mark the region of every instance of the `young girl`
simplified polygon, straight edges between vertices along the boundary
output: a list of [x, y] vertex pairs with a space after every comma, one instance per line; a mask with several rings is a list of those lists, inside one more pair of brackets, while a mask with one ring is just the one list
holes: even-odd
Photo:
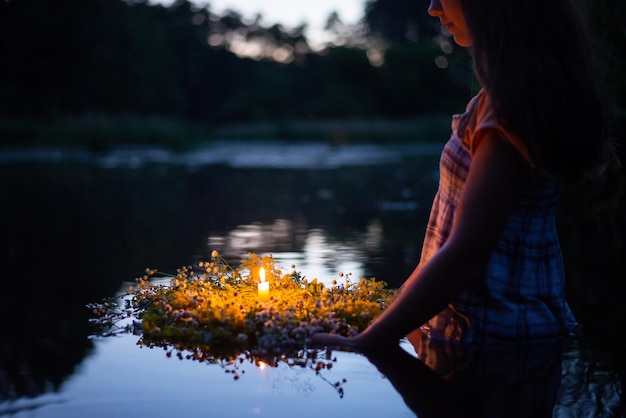
[[564, 272], [555, 223], [555, 213], [562, 186], [601, 168], [607, 153], [604, 117], [589, 45], [579, 12], [572, 0], [431, 0], [429, 13], [438, 18], [459, 45], [470, 48], [476, 74], [482, 88], [467, 106], [465, 113], [453, 116], [452, 135], [441, 156], [439, 188], [434, 200], [424, 242], [420, 263], [404, 284], [396, 300], [363, 333], [351, 338], [322, 334], [314, 336], [314, 343], [363, 347], [393, 343], [419, 328], [430, 337], [462, 342], [519, 341], [553, 341], [569, 334], [577, 325], [564, 297]]

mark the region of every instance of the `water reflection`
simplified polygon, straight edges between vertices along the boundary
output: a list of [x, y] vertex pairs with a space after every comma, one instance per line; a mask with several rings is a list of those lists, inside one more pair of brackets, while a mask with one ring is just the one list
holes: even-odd
[[[400, 149], [382, 153], [384, 165], [370, 147], [355, 153], [346, 148], [337, 151], [324, 146], [316, 158], [295, 148], [283, 156], [279, 166], [242, 164], [231, 148], [186, 157], [160, 153], [134, 153], [129, 151], [110, 155], [63, 154], [55, 151], [32, 154], [6, 154], [0, 161], [0, 253], [1, 277], [0, 316], [12, 319], [0, 329], [0, 401], [59, 391], [81, 363], [95, 354], [93, 341], [87, 338], [91, 332], [86, 304], [114, 294], [123, 283], [142, 275], [146, 266], [173, 273], [178, 267], [208, 259], [211, 251], [217, 248], [235, 264], [248, 251], [272, 255], [287, 268], [294, 264], [309, 277], [317, 276], [322, 280], [332, 280], [341, 271], [399, 283], [415, 264], [427, 213], [423, 210], [391, 211], [379, 208], [379, 202], [431, 199], [436, 183], [431, 174], [436, 166], [436, 156], [409, 154], [410, 165], [400, 161], [408, 154]], [[299, 163], [285, 168], [284, 159], [294, 162], [299, 155]], [[373, 161], [373, 166], [357, 165], [359, 161]], [[259, 147], [261, 157], [268, 149]], [[354, 158], [360, 152], [364, 159]]]
[[418, 342], [416, 349], [419, 359], [398, 346], [365, 353], [369, 360], [387, 377], [406, 403], [420, 418], [447, 417], [459, 416], [488, 418], [493, 417], [551, 417], [560, 385], [563, 344], [483, 347], [470, 348], [454, 347], [444, 343], [429, 340]]
[[276, 260], [278, 266], [289, 270], [293, 264], [310, 279], [316, 278], [327, 285], [341, 273], [351, 273], [354, 278], [367, 277], [371, 272], [366, 265], [370, 254], [378, 250], [383, 240], [383, 227], [380, 219], [373, 219], [365, 226], [365, 230], [341, 242], [335, 242], [325, 229], [317, 228], [307, 229], [306, 223], [278, 219], [269, 224], [261, 224], [239, 225], [224, 235], [212, 235], [207, 239], [208, 245], [207, 251], [217, 250], [225, 257], [234, 261], [242, 257], [249, 251], [262, 255], [269, 254]]
[[[347, 147], [337, 151], [327, 147], [306, 153], [296, 148], [260, 167], [251, 158], [237, 159], [235, 148], [200, 153], [184, 163], [179, 156], [160, 153], [103, 155], [93, 159], [81, 154], [70, 160], [55, 152], [30, 158], [0, 158], [0, 316], [7, 319], [0, 329], [0, 416], [20, 410], [27, 416], [55, 416], [49, 410], [59, 407], [57, 416], [93, 416], [94, 406], [101, 406], [102, 415], [145, 416], [140, 407], [159, 414], [184, 400], [190, 417], [208, 409], [229, 414], [224, 398], [236, 404], [233, 393], [242, 390], [260, 391], [267, 382], [260, 376], [254, 387], [224, 385], [214, 371], [196, 371], [160, 353], [144, 350], [137, 354], [136, 337], [91, 341], [86, 304], [116, 293], [123, 284], [142, 274], [146, 266], [173, 273], [180, 266], [208, 259], [215, 248], [235, 264], [248, 251], [271, 255], [287, 269], [294, 263], [309, 278], [333, 280], [339, 272], [385, 280], [393, 287], [399, 286], [417, 262], [429, 206], [436, 184], [436, 155], [421, 156], [400, 150], [387, 152], [371, 166], [359, 166]], [[611, 359], [570, 349], [565, 356], [561, 394], [554, 415], [593, 413], [616, 417], [622, 414], [620, 377], [611, 372]], [[394, 395], [380, 383], [380, 374], [368, 368], [355, 354], [341, 353], [332, 373], [349, 377], [349, 395], [340, 402], [324, 397], [328, 405], [314, 412], [312, 407], [299, 416], [337, 415], [386, 416], [406, 416], [406, 409], [396, 408]], [[286, 409], [258, 397], [239, 416], [250, 416], [253, 406], [280, 416]], [[623, 323], [605, 315], [598, 319], [602, 335], [618, 335]], [[620, 297], [591, 281], [582, 291], [593, 290], [597, 301], [610, 293], [612, 301]], [[154, 383], [170, 380], [190, 386], [171, 398], [172, 387], [154, 388]], [[288, 389], [293, 376], [289, 370], [273, 370]], [[61, 409], [69, 397], [82, 400], [81, 409]], [[299, 393], [292, 398], [293, 411], [303, 410]], [[145, 402], [138, 403], [133, 394], [140, 385]], [[369, 162], [378, 154], [369, 148], [362, 153]], [[617, 272], [603, 271], [602, 276], [617, 277]], [[136, 378], [120, 383], [122, 375]], [[382, 392], [389, 405], [379, 402]], [[203, 403], [209, 393], [216, 395]]]

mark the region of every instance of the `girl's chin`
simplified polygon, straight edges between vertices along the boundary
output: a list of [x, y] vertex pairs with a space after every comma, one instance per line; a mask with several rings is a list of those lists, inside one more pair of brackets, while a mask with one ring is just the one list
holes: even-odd
[[468, 41], [466, 37], [457, 35], [453, 35], [454, 40], [456, 44], [462, 47], [469, 47], [471, 46], [471, 42]]

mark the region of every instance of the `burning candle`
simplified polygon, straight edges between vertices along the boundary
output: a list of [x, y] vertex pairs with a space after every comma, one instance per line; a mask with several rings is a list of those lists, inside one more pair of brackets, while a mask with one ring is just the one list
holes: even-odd
[[261, 267], [259, 272], [260, 276], [260, 281], [258, 285], [258, 296], [259, 300], [263, 301], [267, 301], [269, 298], [269, 282], [265, 281], [265, 273], [264, 268]]

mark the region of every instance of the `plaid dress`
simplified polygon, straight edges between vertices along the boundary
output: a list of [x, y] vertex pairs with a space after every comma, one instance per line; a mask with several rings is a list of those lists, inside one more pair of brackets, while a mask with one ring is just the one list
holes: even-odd
[[[575, 326], [575, 320], [565, 300], [564, 273], [561, 252], [555, 225], [555, 214], [561, 189], [560, 183], [535, 174], [533, 180], [525, 187], [490, 259], [483, 280], [463, 293], [443, 311], [431, 319], [423, 328], [431, 337], [457, 341], [547, 340], [559, 338], [571, 332]], [[482, 91], [469, 103], [465, 114], [453, 116], [452, 135], [441, 154], [439, 187], [433, 203], [424, 241], [420, 263], [426, 263], [446, 241], [450, 233], [453, 217], [461, 196], [471, 163], [473, 150], [476, 145], [473, 141], [480, 129], [495, 129], [527, 159], [528, 154], [523, 143], [503, 129], [494, 116], [487, 95]]]

